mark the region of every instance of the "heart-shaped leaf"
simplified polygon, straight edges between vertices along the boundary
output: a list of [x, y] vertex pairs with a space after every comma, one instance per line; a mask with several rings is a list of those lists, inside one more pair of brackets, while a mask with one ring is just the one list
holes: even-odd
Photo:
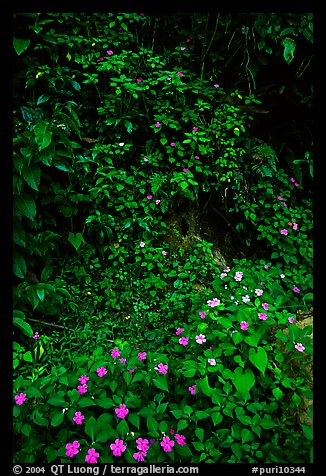
[[243, 370], [239, 367], [237, 367], [233, 373], [233, 378], [232, 376], [233, 383], [235, 386], [238, 392], [244, 394], [248, 392], [253, 386], [255, 383], [255, 377], [253, 373], [250, 369], [246, 369], [244, 373], [243, 374]]
[[249, 353], [249, 359], [253, 364], [256, 368], [258, 368], [264, 375], [268, 361], [268, 357], [266, 351], [261, 347], [257, 347], [257, 352], [254, 348], [250, 348]]
[[82, 234], [80, 233], [75, 234], [71, 232], [69, 232], [68, 241], [73, 245], [77, 252], [82, 242], [83, 241], [84, 241]]

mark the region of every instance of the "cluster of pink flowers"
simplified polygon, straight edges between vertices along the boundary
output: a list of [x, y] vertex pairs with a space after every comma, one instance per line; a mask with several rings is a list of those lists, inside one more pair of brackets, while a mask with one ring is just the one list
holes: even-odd
[[206, 317], [206, 313], [203, 311], [201, 311], [198, 313], [201, 318], [204, 319]]
[[188, 387], [189, 392], [193, 395], [195, 395], [196, 391], [196, 385], [193, 385]]
[[72, 442], [74, 443], [68, 443], [66, 446], [66, 454], [68, 457], [72, 457], [79, 453], [79, 449], [80, 443], [76, 440]]
[[106, 368], [104, 367], [99, 367], [101, 368], [97, 368], [97, 370], [96, 370], [99, 377], [103, 377], [107, 372]]
[[15, 396], [14, 398], [17, 405], [21, 405], [25, 402], [27, 394], [26, 396], [26, 394], [21, 392], [20, 394]]
[[111, 353], [112, 358], [116, 359], [115, 358], [120, 356], [121, 354], [121, 352], [117, 349], [113, 349], [111, 352]]
[[35, 332], [33, 336], [33, 339], [37, 340], [39, 337], [39, 333], [37, 332]]
[[73, 420], [77, 425], [81, 425], [85, 417], [84, 416], [81, 412], [75, 412], [75, 414], [73, 418]]
[[258, 313], [258, 315], [259, 319], [263, 320], [267, 320], [267, 318], [268, 318], [266, 313]]
[[249, 326], [249, 324], [245, 321], [241, 321], [240, 324], [240, 328], [243, 330], [247, 330]]
[[83, 394], [87, 392], [88, 387], [86, 383], [84, 383], [80, 385], [77, 388], [77, 389], [80, 394]]
[[115, 412], [118, 418], [124, 419], [129, 412], [129, 411], [125, 404], [120, 404], [118, 408], [115, 409]]
[[208, 363], [213, 366], [217, 365], [216, 364], [216, 360], [214, 358], [210, 358], [209, 360], [208, 358]]
[[145, 360], [147, 355], [147, 353], [145, 352], [139, 352], [138, 355], [138, 360]]
[[297, 188], [299, 185], [295, 180], [294, 178], [290, 178], [290, 180], [293, 184], [294, 182], [294, 184]]
[[234, 280], [237, 281], [241, 281], [243, 276], [243, 272], [239, 271], [238, 270], [235, 274]]
[[160, 362], [156, 368], [155, 366], [155, 370], [156, 370], [161, 373], [164, 374], [166, 374], [168, 369], [168, 365], [161, 363]]

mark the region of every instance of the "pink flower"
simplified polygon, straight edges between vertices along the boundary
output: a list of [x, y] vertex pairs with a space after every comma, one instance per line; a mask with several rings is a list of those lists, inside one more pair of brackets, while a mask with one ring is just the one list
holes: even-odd
[[193, 157], [197, 160], [199, 160], [201, 158], [198, 156]]
[[104, 57], [100, 57], [97, 61], [104, 61]]
[[75, 414], [73, 418], [73, 420], [77, 425], [81, 425], [83, 421], [84, 417], [81, 412], [75, 412]]
[[200, 334], [196, 336], [196, 342], [199, 344], [204, 344], [202, 343], [206, 342], [206, 340], [205, 335], [201, 334]]
[[145, 243], [144, 242], [140, 242], [139, 246], [143, 248], [145, 245]]
[[37, 340], [39, 337], [39, 333], [37, 332], [35, 332], [34, 336], [33, 334], [33, 339]]
[[68, 443], [66, 446], [66, 454], [68, 457], [72, 457], [76, 455], [79, 451], [78, 449], [80, 445], [81, 444], [77, 441], [72, 442], [74, 443]]
[[108, 50], [107, 53], [109, 56], [113, 55], [113, 51], [112, 50]]
[[287, 205], [284, 201], [283, 203], [283, 206], [286, 207], [287, 207]]
[[114, 358], [118, 357], [122, 354], [121, 353], [118, 349], [113, 349], [111, 352], [111, 356]]
[[258, 313], [258, 315], [259, 319], [263, 320], [267, 320], [267, 316], [266, 313]]
[[110, 444], [110, 448], [112, 451], [114, 456], [121, 456], [121, 455], [126, 449], [126, 444], [125, 446], [123, 440], [117, 439], [116, 439], [114, 443]]
[[184, 75], [182, 74], [184, 73], [180, 72], [175, 73], [181, 77]]
[[261, 296], [263, 294], [263, 290], [261, 289], [255, 289], [255, 292], [257, 296]]
[[139, 452], [135, 452], [133, 455], [133, 458], [138, 462], [142, 462], [146, 456], [146, 452], [140, 451]]
[[129, 373], [133, 373], [136, 371], [133, 369], [128, 369]]
[[301, 343], [297, 343], [295, 346], [295, 348], [300, 352], [302, 352], [306, 349], [305, 348]]
[[153, 198], [152, 195], [148, 195], [146, 198], [150, 200]]
[[294, 317], [289, 317], [288, 320], [291, 324], [293, 324], [295, 320]]
[[97, 459], [99, 458], [99, 453], [93, 448], [92, 448], [88, 450], [88, 453], [85, 458], [85, 462], [90, 463], [97, 463]]
[[147, 452], [149, 448], [149, 441], [146, 439], [141, 438], [139, 437], [136, 441], [137, 445], [137, 449], [143, 452]]
[[83, 394], [87, 392], [87, 387], [88, 389], [86, 382], [85, 384], [79, 385], [77, 388], [78, 392], [81, 394]]
[[166, 256], [167, 252], [163, 250], [162, 253], [163, 256]]
[[208, 358], [208, 363], [213, 366], [217, 365], [216, 364], [216, 360], [212, 358], [210, 358], [209, 360]]
[[145, 360], [147, 355], [147, 353], [145, 352], [141, 352], [139, 353], [138, 354], [138, 360]]
[[294, 184], [297, 188], [299, 185], [299, 184], [295, 182]]
[[278, 200], [283, 201], [283, 200], [282, 196], [278, 196], [278, 198], [277, 196]]
[[220, 85], [216, 83], [215, 85], [214, 83], [214, 87], [217, 89], [219, 86]]
[[262, 303], [262, 308], [263, 306], [264, 310], [268, 310], [269, 305], [267, 304], [269, 303]]
[[208, 306], [213, 307], [218, 306], [220, 304], [220, 300], [216, 298], [213, 298], [213, 300], [208, 300], [207, 302]]
[[129, 412], [129, 410], [127, 409], [125, 404], [121, 404], [118, 406], [120, 407], [115, 409], [115, 412], [118, 417], [119, 418], [124, 419]]
[[243, 330], [247, 330], [249, 326], [249, 324], [245, 321], [241, 321], [240, 324], [240, 328]]
[[166, 374], [168, 369], [168, 365], [163, 365], [165, 364], [161, 363], [156, 367], [154, 368], [157, 370], [162, 374]]
[[180, 50], [183, 51], [187, 48], [185, 47], [181, 47]]
[[161, 126], [160, 122], [156, 122], [155, 125], [155, 127], [159, 128]]
[[188, 387], [189, 392], [193, 395], [195, 395], [196, 391], [196, 385], [193, 385]]
[[175, 143], [173, 142], [169, 144], [171, 145], [169, 146], [174, 147], [175, 145]]
[[162, 201], [158, 199], [157, 199], [155, 203], [157, 204], [155, 205], [157, 205]]
[[176, 331], [176, 335], [177, 335], [181, 334], [184, 330], [184, 328], [180, 328], [180, 326]]
[[203, 319], [206, 317], [206, 313], [204, 311], [200, 311], [202, 312], [199, 312], [199, 316]]
[[101, 368], [97, 368], [97, 370], [96, 370], [98, 374], [99, 377], [103, 377], [107, 372], [106, 368], [104, 367], [99, 367]]
[[234, 280], [237, 281], [241, 281], [243, 276], [243, 272], [239, 271], [238, 270], [235, 274]]
[[297, 230], [298, 228], [298, 227], [297, 223], [293, 223], [293, 230]]
[[264, 269], [268, 270], [267, 269], [270, 267], [268, 265], [264, 265]]
[[163, 437], [162, 442], [160, 444], [165, 452], [171, 452], [174, 445], [175, 444], [173, 440], [166, 436], [167, 437]]
[[293, 184], [295, 181], [295, 179], [294, 178], [290, 178], [290, 180]]
[[220, 278], [222, 279], [227, 276], [227, 273], [223, 273], [225, 272], [221, 273]]
[[183, 172], [188, 173], [189, 172], [189, 168], [183, 168]]
[[187, 38], [186, 41], [188, 43], [192, 40], [189, 38]]
[[246, 295], [242, 297], [242, 301], [245, 302], [245, 303], [250, 301], [250, 299], [249, 295]]
[[146, 157], [143, 158], [144, 162], [148, 162], [148, 158]]
[[141, 78], [137, 78], [136, 80], [138, 83], [142, 82], [142, 79]]
[[294, 286], [293, 291], [296, 293], [300, 293], [300, 289], [298, 287]]
[[186, 337], [182, 337], [179, 339], [179, 343], [184, 346], [188, 345], [188, 340], [190, 340]]
[[21, 394], [17, 395], [14, 397], [17, 405], [21, 405], [25, 402], [26, 398], [27, 395], [24, 393], [19, 393]]
[[193, 131], [195, 132], [198, 131], [198, 127], [193, 127]]
[[81, 384], [86, 384], [89, 379], [89, 377], [84, 375], [83, 375], [78, 379]]
[[287, 236], [288, 235], [288, 231], [286, 229], [282, 229], [280, 232], [282, 235]]
[[175, 434], [175, 439], [176, 439], [178, 444], [181, 446], [185, 446], [186, 444], [186, 437], [182, 435], [178, 434]]
[[119, 361], [123, 364], [127, 363], [126, 362], [126, 358], [120, 358]]

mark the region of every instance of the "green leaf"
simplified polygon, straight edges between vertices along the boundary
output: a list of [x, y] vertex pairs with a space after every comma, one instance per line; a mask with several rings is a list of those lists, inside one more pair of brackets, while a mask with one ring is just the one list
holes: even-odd
[[128, 133], [131, 133], [133, 128], [132, 123], [130, 121], [126, 120], [124, 120], [124, 126], [125, 126]]
[[95, 403], [102, 408], [104, 408], [106, 409], [114, 407], [115, 405], [112, 399], [111, 399], [107, 397], [98, 397], [100, 398], [95, 398]]
[[36, 290], [37, 295], [40, 301], [43, 302], [44, 300], [45, 294], [45, 290], [43, 288], [39, 287], [37, 287]]
[[48, 403], [50, 405], [58, 407], [68, 407], [69, 405], [66, 400], [62, 397], [58, 395], [54, 395], [49, 398]]
[[36, 424], [40, 426], [47, 426], [48, 422], [47, 421], [39, 411], [36, 411], [33, 416], [34, 421], [35, 423]]
[[28, 166], [30, 167], [24, 167], [22, 171], [22, 175], [27, 184], [33, 189], [37, 191], [40, 183], [40, 168], [38, 167]]
[[218, 412], [215, 412], [211, 414], [211, 416], [214, 426], [217, 426], [221, 421], [222, 423], [223, 417], [223, 415], [222, 414]]
[[116, 429], [118, 432], [118, 433], [122, 438], [126, 436], [126, 435], [129, 431], [129, 427], [127, 423], [124, 419], [122, 419], [117, 426]]
[[179, 420], [177, 426], [177, 430], [178, 432], [183, 430], [184, 429], [188, 426], [188, 422], [184, 419], [180, 419], [182, 420]]
[[35, 140], [38, 146], [39, 150], [45, 149], [48, 145], [49, 146], [52, 140], [52, 133], [50, 129], [50, 124], [44, 121], [39, 121], [34, 128], [34, 132]]
[[32, 337], [33, 335], [33, 331], [30, 325], [22, 319], [17, 317], [13, 319], [13, 321], [14, 325], [21, 329], [24, 334], [29, 337]]
[[15, 50], [18, 55], [20, 55], [28, 48], [30, 44], [30, 40], [28, 39], [14, 38], [13, 41], [13, 45]]
[[72, 81], [71, 83], [73, 87], [76, 91], [80, 91], [81, 89], [81, 87], [79, 83], [75, 81]]
[[43, 94], [38, 98], [37, 103], [37, 105], [39, 105], [46, 102], [50, 99], [50, 95], [44, 94]]
[[242, 428], [241, 434], [242, 444], [247, 443], [245, 442], [250, 442], [254, 440], [254, 434], [249, 430], [245, 428], [243, 430]]
[[16, 251], [14, 251], [13, 256], [13, 271], [16, 276], [23, 279], [25, 277], [27, 270], [27, 266], [25, 260], [22, 256], [21, 254]]
[[133, 413], [129, 413], [127, 417], [128, 421], [132, 424], [138, 429], [139, 429], [140, 425], [140, 418], [137, 414]]
[[75, 234], [71, 232], [69, 232], [68, 239], [69, 242], [73, 245], [77, 252], [81, 244], [84, 240], [82, 235], [81, 233], [77, 233]]
[[96, 420], [92, 415], [87, 421], [85, 427], [85, 432], [92, 440], [93, 443], [94, 441], [95, 437], [98, 432], [100, 428]]
[[151, 416], [148, 416], [146, 421], [148, 430], [150, 435], [156, 437], [154, 436], [158, 436], [158, 431], [157, 431], [159, 426], [157, 421]]
[[16, 197], [15, 200], [15, 204], [17, 208], [23, 215], [32, 220], [34, 220], [36, 213], [36, 205], [34, 199], [29, 195], [22, 193], [21, 195]]
[[54, 427], [58, 426], [63, 422], [64, 418], [64, 413], [61, 412], [59, 413], [54, 414], [51, 420], [51, 426]]
[[268, 357], [266, 351], [261, 347], [257, 347], [257, 350], [256, 350], [252, 348], [249, 349], [249, 359], [253, 364], [256, 368], [258, 368], [264, 375], [268, 361]]
[[43, 270], [41, 274], [41, 280], [42, 282], [46, 282], [52, 273], [53, 271], [53, 267], [49, 265], [47, 265]]
[[209, 386], [208, 378], [206, 375], [204, 378], [200, 380], [197, 384], [197, 389], [202, 391], [205, 394], [203, 395], [211, 396], [213, 390], [214, 389]]
[[244, 394], [246, 393], [254, 386], [255, 382], [255, 377], [253, 373], [250, 369], [246, 369], [244, 373], [240, 367], [237, 367], [233, 373], [233, 383], [239, 393]]
[[296, 48], [296, 43], [292, 38], [286, 37], [281, 42], [281, 43], [284, 48], [283, 57], [289, 65], [294, 58], [294, 52]]
[[153, 382], [156, 387], [162, 390], [167, 391], [168, 391], [167, 380], [166, 376], [164, 375], [162, 375], [155, 378], [153, 378]]

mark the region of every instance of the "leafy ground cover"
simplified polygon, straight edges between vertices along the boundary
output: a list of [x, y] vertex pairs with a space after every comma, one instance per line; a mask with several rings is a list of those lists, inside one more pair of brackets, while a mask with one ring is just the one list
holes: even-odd
[[[15, 15], [14, 49], [17, 56], [14, 95], [14, 345], [14, 404], [15, 462], [115, 462], [202, 462], [206, 463], [283, 462], [312, 462], [312, 325], [302, 325], [304, 316], [313, 307], [312, 252], [312, 151], [309, 112], [311, 96], [302, 77], [307, 68], [311, 41], [311, 14], [217, 14], [177, 14], [171, 17], [131, 13], [115, 14], [28, 13]], [[290, 131], [281, 144], [274, 138], [257, 138], [253, 133], [264, 106], [255, 86], [270, 66], [289, 71], [295, 63], [297, 68], [281, 93], [301, 107], [305, 117], [300, 130]], [[233, 79], [238, 68], [242, 76], [239, 84]]]

